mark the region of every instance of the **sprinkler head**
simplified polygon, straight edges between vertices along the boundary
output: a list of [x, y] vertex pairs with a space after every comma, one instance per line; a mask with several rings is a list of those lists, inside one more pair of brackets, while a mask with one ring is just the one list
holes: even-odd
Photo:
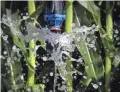
[[61, 29], [60, 29], [64, 20], [65, 20], [66, 14], [65, 16], [64, 8], [65, 2], [63, 1], [50, 1], [52, 2], [47, 2], [46, 5], [44, 19], [46, 22], [49, 29], [53, 32], [61, 32]]
[[47, 23], [47, 24], [51, 31], [61, 31], [60, 27], [61, 27], [63, 22], [65, 19], [65, 15], [63, 14], [46, 14], [45, 13], [44, 18]]

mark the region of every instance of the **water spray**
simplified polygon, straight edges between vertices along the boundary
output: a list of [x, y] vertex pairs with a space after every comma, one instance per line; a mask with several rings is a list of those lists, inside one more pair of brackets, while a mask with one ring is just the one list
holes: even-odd
[[[47, 26], [51, 31], [52, 32], [57, 33], [61, 33], [61, 29], [63, 22], [64, 21], [66, 16], [64, 10], [64, 1], [48, 1], [46, 5], [45, 15], [44, 16], [44, 20], [46, 21], [47, 25]], [[46, 47], [47, 49], [51, 51], [51, 48], [53, 52], [53, 48], [59, 49], [58, 48], [57, 44], [55, 47], [51, 47], [53, 46], [48, 42], [46, 40], [46, 43], [48, 43]], [[56, 76], [57, 72], [57, 69], [56, 64], [55, 62], [55, 71], [54, 75], [55, 73], [54, 77], [55, 75], [54, 80], [54, 89], [53, 87], [54, 91], [55, 92], [57, 74]]]

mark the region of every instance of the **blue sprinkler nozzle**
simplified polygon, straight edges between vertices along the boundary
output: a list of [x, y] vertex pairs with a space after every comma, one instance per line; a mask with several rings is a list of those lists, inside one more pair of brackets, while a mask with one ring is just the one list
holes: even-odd
[[61, 27], [63, 22], [65, 19], [65, 15], [63, 14], [47, 14], [45, 15], [44, 16], [45, 20], [50, 28], [52, 30], [56, 30], [54, 29], [58, 30], [62, 30], [59, 28]]
[[63, 5], [64, 7], [64, 1], [50, 1], [52, 2], [48, 1], [47, 7], [46, 10], [46, 14], [44, 15], [44, 19], [47, 23], [47, 24], [50, 29], [50, 30], [54, 30], [61, 31], [61, 29], [60, 29], [64, 20], [65, 20], [66, 14], [65, 16], [63, 9], [64, 11]]

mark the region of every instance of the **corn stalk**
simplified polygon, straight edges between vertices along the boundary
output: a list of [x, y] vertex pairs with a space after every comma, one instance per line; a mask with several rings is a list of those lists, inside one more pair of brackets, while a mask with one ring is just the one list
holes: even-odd
[[[107, 48], [105, 50], [106, 57], [105, 58], [105, 90], [106, 92], [110, 92], [110, 86], [111, 72], [111, 57], [110, 56], [111, 52], [110, 54]], [[113, 27], [112, 14], [112, 10], [113, 9], [109, 10], [111, 8], [110, 3], [108, 0], [106, 3], [106, 12], [107, 10], [106, 15], [106, 32], [108, 36], [111, 40], [113, 39], [112, 34]]]
[[[32, 39], [29, 43], [29, 49], [30, 47], [29, 52], [29, 61], [31, 65], [33, 68], [34, 69], [30, 69], [28, 66], [28, 71], [27, 84], [28, 88], [29, 86], [33, 86], [35, 81], [35, 58], [34, 54], [32, 50], [35, 46], [35, 43]], [[35, 10], [35, 6], [34, 1], [28, 1], [28, 14], [31, 15]], [[35, 23], [32, 24], [35, 25]]]
[[[66, 0], [66, 14], [65, 27], [65, 31], [67, 32], [71, 32], [72, 30], [73, 14], [73, 1], [72, 0], [68, 0], [67, 2]], [[72, 71], [72, 66], [71, 68], [72, 63], [70, 59], [67, 59], [66, 63], [67, 63], [66, 67], [67, 73], [67, 79], [66, 77], [67, 80], [68, 92], [72, 92], [73, 90], [72, 84], [73, 86], [72, 81], [72, 75], [70, 74]]]
[[[33, 50], [35, 46], [35, 41], [33, 40], [32, 39], [29, 43], [29, 49], [30, 47], [29, 52], [29, 54], [28, 63], [29, 61], [28, 66], [28, 76], [27, 85], [28, 87], [32, 87], [32, 90], [36, 92], [44, 92], [44, 85], [40, 84], [36, 85], [38, 84], [35, 84], [35, 64], [36, 60]], [[29, 16], [33, 14], [34, 13], [36, 9], [35, 8], [35, 4], [34, 0], [32, 1], [28, 1], [28, 12]], [[34, 27], [35, 26], [35, 22], [33, 22]], [[38, 17], [37, 15], [36, 17]]]

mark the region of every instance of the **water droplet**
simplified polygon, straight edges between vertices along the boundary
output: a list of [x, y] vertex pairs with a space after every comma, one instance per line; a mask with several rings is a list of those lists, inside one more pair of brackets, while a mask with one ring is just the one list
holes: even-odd
[[25, 20], [29, 18], [29, 16], [23, 16], [23, 20]]
[[53, 92], [51, 89], [49, 92]]
[[119, 33], [118, 30], [115, 30], [115, 33], [118, 34]]
[[3, 54], [6, 55], [7, 53], [7, 51], [4, 51]]
[[7, 41], [8, 37], [8, 35], [4, 35], [6, 36], [2, 36], [3, 40], [6, 41]]
[[53, 72], [50, 72], [50, 76], [53, 76]]
[[96, 89], [99, 87], [97, 86], [99, 85], [95, 84], [92, 83], [93, 87]]
[[101, 87], [102, 83], [102, 82], [98, 82], [98, 83]]
[[83, 76], [84, 79], [87, 79], [87, 76]]
[[47, 57], [45, 56], [41, 58], [44, 60], [42, 61], [47, 61]]

